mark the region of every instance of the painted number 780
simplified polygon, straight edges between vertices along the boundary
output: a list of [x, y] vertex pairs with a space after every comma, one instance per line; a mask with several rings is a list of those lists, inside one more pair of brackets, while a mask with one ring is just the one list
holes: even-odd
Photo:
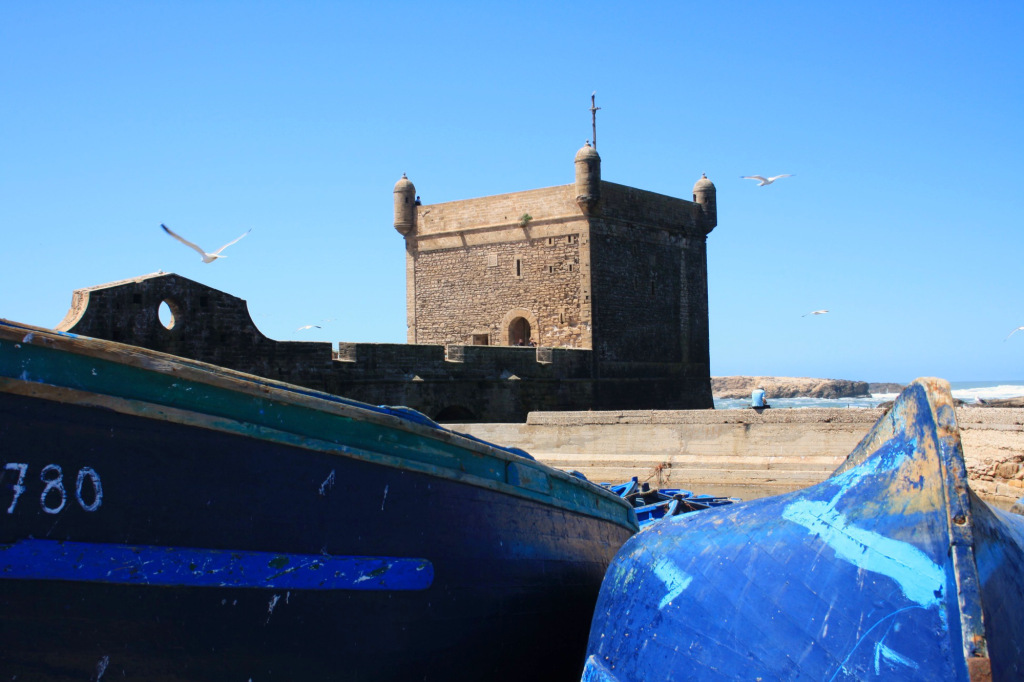
[[[68, 492], [65, 486], [63, 470], [58, 464], [49, 464], [40, 469], [39, 480], [44, 484], [39, 499], [42, 510], [49, 514], [57, 514], [64, 510], [68, 502]], [[75, 499], [85, 512], [94, 512], [101, 506], [103, 494], [101, 479], [98, 473], [91, 467], [82, 467], [78, 472], [74, 490]], [[7, 463], [4, 468], [3, 479], [8, 471], [16, 473], [18, 479], [10, 486], [13, 491], [13, 497], [7, 510], [7, 514], [13, 514], [19, 500], [28, 489], [25, 481], [28, 477], [29, 465], [25, 463]], [[85, 498], [92, 498], [88, 503]]]

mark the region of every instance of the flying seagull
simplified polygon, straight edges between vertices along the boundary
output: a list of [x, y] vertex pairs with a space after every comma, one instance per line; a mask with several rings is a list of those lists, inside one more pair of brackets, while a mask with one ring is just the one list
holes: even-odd
[[249, 233], [251, 229], [234, 240], [222, 246], [212, 253], [207, 253], [197, 245], [185, 239], [171, 230], [165, 224], [160, 225], [166, 233], [182, 243], [198, 252], [202, 257], [203, 263], [209, 263], [226, 256], [220, 255], [223, 250], [239, 241]]
[[816, 315], [814, 316], [825, 314], [829, 312], [830, 311], [826, 309], [822, 309], [820, 310], [812, 311], [806, 314], [805, 314], [801, 316]]
[[322, 328], [321, 326], [317, 325], [305, 325], [300, 327], [295, 331], [302, 331], [307, 329], [316, 328]]
[[1024, 326], [1020, 326], [1011, 331], [1004, 340], [1005, 341], [1011, 337], [1009, 336], [1011, 336], [1018, 331], [1020, 331], [1024, 330]]
[[792, 177], [793, 174], [783, 174], [767, 178], [759, 175], [749, 176], [741, 176], [741, 179], [753, 179], [759, 181], [758, 186], [764, 186], [772, 184], [775, 181], [781, 178], [788, 177]]

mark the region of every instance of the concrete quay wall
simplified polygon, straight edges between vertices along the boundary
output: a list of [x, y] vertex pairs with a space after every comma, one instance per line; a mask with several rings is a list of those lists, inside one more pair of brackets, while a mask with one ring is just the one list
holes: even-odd
[[[565, 470], [578, 470], [594, 482], [623, 482], [635, 476], [655, 487], [679, 487], [697, 492], [753, 499], [804, 488], [827, 479], [882, 415], [882, 409], [831, 409], [707, 410], [663, 411], [532, 412], [524, 424], [454, 424], [449, 427], [500, 444], [522, 448], [546, 464]], [[1024, 408], [957, 408], [957, 413], [971, 488], [985, 499], [1005, 508], [1024, 495]]]

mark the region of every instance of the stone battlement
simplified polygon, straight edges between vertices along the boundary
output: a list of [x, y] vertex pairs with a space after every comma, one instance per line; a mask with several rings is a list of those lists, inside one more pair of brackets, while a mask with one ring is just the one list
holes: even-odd
[[[175, 274], [158, 273], [74, 291], [72, 307], [58, 330], [135, 345], [340, 395], [372, 404], [406, 405], [442, 421], [524, 422], [530, 411], [590, 409], [601, 404], [628, 403], [653, 408], [671, 399], [685, 378], [657, 373], [604, 378], [593, 375], [593, 351], [583, 349], [420, 344], [339, 343], [336, 350], [327, 342], [276, 341], [263, 335], [252, 320], [244, 300]], [[168, 325], [160, 321], [158, 310], [165, 303], [174, 316]]]

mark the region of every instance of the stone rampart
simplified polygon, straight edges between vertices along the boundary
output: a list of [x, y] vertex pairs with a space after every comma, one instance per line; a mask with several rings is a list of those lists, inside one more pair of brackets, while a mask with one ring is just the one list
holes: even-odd
[[[799, 489], [826, 480], [883, 414], [883, 409], [834, 409], [811, 409], [654, 411], [625, 411], [562, 413], [531, 413], [524, 424], [455, 424], [450, 427], [496, 443], [522, 448], [549, 465], [568, 470], [578, 470], [593, 481], [622, 482], [634, 477], [655, 487], [676, 487], [707, 493], [754, 499]], [[957, 415], [972, 489], [987, 500], [1005, 508], [1024, 495], [1024, 409], [992, 408], [957, 408]]]
[[[264, 336], [251, 320], [245, 301], [177, 275], [160, 273], [74, 291], [73, 304], [58, 330], [131, 344], [340, 395], [367, 403], [410, 406], [439, 421], [476, 420], [491, 422], [524, 421], [530, 411], [582, 410], [605, 405], [669, 405], [682, 386], [696, 394], [700, 388], [700, 379], [679, 375], [672, 366], [659, 373], [604, 377], [595, 375], [592, 350], [542, 347], [340, 343], [335, 351], [331, 343], [277, 341]], [[157, 310], [165, 303], [174, 316], [168, 324], [161, 321]]]

